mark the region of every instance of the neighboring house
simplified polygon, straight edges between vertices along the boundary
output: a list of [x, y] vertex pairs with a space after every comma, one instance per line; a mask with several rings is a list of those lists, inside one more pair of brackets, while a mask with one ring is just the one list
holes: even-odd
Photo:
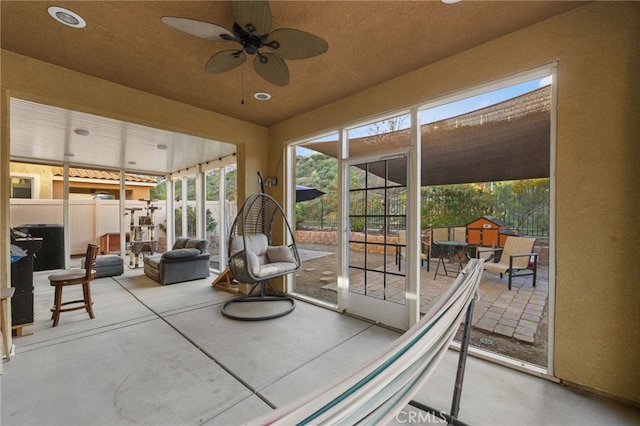
[[[63, 199], [63, 167], [11, 162], [11, 198], [36, 199]], [[69, 199], [119, 199], [120, 177], [118, 172], [73, 168], [69, 168]], [[150, 199], [150, 190], [158, 184], [154, 178], [125, 172], [125, 200]]]

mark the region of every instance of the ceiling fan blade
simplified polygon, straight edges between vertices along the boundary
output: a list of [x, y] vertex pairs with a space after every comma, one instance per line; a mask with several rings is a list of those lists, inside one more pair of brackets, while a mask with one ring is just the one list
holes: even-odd
[[241, 50], [225, 50], [212, 56], [205, 66], [205, 72], [209, 74], [217, 74], [225, 72], [241, 65], [246, 61], [246, 54]]
[[235, 35], [231, 32], [224, 28], [215, 24], [186, 18], [165, 16], [161, 18], [162, 22], [176, 29], [198, 37], [212, 41], [230, 41], [235, 40]]
[[254, 35], [267, 35], [271, 27], [271, 13], [269, 3], [266, 1], [248, 1], [236, 0], [231, 2], [233, 9], [233, 15], [236, 23], [244, 30]]
[[285, 86], [290, 82], [289, 70], [284, 60], [270, 53], [261, 53], [260, 55], [256, 55], [253, 64], [255, 70], [262, 78], [271, 83], [281, 87]]
[[[309, 33], [300, 30], [286, 29], [278, 29], [274, 31], [269, 35], [265, 44], [272, 49], [273, 53], [279, 57], [285, 59], [303, 59], [308, 58], [322, 54], [326, 52], [328, 48], [328, 44], [324, 39]], [[268, 46], [276, 41], [279, 47]]]

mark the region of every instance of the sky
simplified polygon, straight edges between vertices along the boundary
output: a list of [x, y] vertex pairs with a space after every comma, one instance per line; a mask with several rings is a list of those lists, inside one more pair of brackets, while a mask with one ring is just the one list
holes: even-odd
[[551, 83], [551, 76], [530, 81], [507, 87], [440, 106], [426, 110], [421, 113], [421, 124], [424, 124], [449, 118], [490, 106], [535, 90], [548, 85]]
[[[425, 110], [420, 113], [421, 124], [429, 123], [453, 117], [493, 105], [521, 95], [551, 84], [551, 76], [532, 80], [485, 93]], [[368, 125], [356, 129], [350, 130], [349, 135], [351, 137], [367, 136], [371, 134], [370, 126]], [[306, 148], [298, 147], [295, 153], [299, 156], [310, 156], [313, 152]], [[337, 141], [337, 134], [333, 134], [322, 138], [315, 139], [314, 142]], [[409, 124], [409, 120], [406, 120], [405, 129]]]

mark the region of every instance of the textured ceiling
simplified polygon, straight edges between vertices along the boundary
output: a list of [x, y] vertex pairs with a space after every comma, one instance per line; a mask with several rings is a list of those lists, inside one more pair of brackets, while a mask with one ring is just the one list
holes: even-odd
[[[240, 67], [220, 75], [209, 75], [204, 72], [205, 63], [215, 52], [236, 47], [236, 43], [207, 41], [176, 30], [161, 22], [161, 16], [178, 16], [211, 22], [230, 29], [233, 23], [231, 4], [227, 1], [3, 1], [1, 5], [1, 47], [8, 50], [140, 90], [265, 126], [271, 126], [294, 116], [342, 98], [578, 6], [582, 2], [548, 1], [463, 1], [449, 6], [439, 1], [270, 1], [273, 19], [272, 28], [295, 28], [320, 36], [328, 42], [329, 48], [325, 54], [309, 59], [287, 61], [292, 81], [285, 87], [279, 87], [262, 80], [254, 71], [249, 60]], [[47, 8], [52, 5], [68, 8], [83, 17], [87, 24], [83, 29], [70, 28], [55, 21], [47, 13]], [[269, 92], [273, 98], [268, 101], [257, 101], [251, 95], [256, 92]]]

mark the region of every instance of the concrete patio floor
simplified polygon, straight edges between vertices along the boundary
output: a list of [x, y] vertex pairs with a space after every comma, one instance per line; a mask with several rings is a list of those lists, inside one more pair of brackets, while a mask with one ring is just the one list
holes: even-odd
[[[35, 324], [26, 329], [31, 335], [14, 338], [15, 354], [5, 365], [1, 380], [1, 421], [3, 425], [131, 425], [135, 424], [170, 425], [232, 425], [241, 424], [327, 384], [360, 365], [398, 337], [398, 333], [371, 323], [300, 301], [291, 315], [270, 321], [241, 322], [222, 317], [220, 307], [231, 295], [210, 286], [213, 278], [162, 286], [142, 275], [141, 269], [133, 270], [127, 268], [123, 276], [95, 279], [92, 288], [95, 316], [92, 320], [82, 311], [63, 313], [59, 325], [52, 329], [49, 310], [54, 294], [47, 280], [50, 271], [35, 272]], [[470, 357], [467, 363], [460, 416], [462, 420], [474, 425], [607, 424], [640, 424], [640, 410], [609, 399], [576, 391], [553, 382]], [[432, 377], [413, 399], [446, 411], [450, 408], [458, 354], [449, 350]], [[407, 424], [416, 410], [406, 407], [392, 424]]]

